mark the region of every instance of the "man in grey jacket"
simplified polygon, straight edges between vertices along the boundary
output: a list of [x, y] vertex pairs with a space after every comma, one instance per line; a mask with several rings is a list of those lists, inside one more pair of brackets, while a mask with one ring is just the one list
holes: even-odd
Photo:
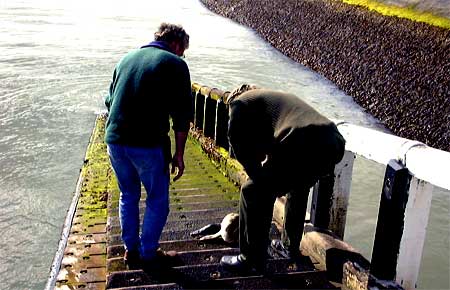
[[223, 267], [230, 270], [244, 270], [255, 269], [260, 272], [264, 270], [269, 240], [269, 234], [275, 198], [286, 195], [284, 232], [282, 234], [282, 244], [273, 246], [283, 247], [292, 259], [300, 255], [299, 248], [303, 231], [309, 190], [322, 175], [333, 174], [334, 166], [343, 158], [345, 142], [334, 123], [322, 115], [295, 95], [243, 85], [229, 95], [228, 100], [230, 116], [228, 134], [230, 144], [236, 158], [243, 166], [250, 179], [241, 187], [240, 208], [240, 234], [239, 238], [240, 254], [236, 256], [225, 256], [220, 260]]

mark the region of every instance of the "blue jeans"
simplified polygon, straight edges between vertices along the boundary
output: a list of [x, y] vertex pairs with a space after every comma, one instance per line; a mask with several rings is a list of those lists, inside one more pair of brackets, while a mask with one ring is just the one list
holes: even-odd
[[[117, 178], [120, 191], [119, 210], [119, 214], [122, 233], [122, 237], [126, 250], [139, 251], [143, 259], [150, 259], [154, 257], [159, 246], [159, 239], [167, 219], [169, 211], [169, 170], [161, 147], [145, 148], [147, 147], [134, 147], [116, 144], [108, 144], [108, 154], [110, 158], [111, 164]], [[141, 193], [141, 181], [147, 193], [145, 214], [142, 223], [142, 230], [140, 235], [140, 227], [139, 204]]]

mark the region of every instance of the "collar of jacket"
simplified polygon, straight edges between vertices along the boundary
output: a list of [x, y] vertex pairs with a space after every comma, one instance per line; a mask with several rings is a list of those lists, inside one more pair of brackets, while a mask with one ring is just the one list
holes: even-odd
[[153, 41], [148, 44], [140, 47], [143, 48], [150, 47], [154, 47], [158, 48], [163, 49], [172, 53], [174, 53], [169, 47], [167, 43], [163, 41]]

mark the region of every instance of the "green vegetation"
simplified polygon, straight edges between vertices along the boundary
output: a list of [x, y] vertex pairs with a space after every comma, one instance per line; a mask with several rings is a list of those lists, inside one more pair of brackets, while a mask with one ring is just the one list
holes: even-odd
[[348, 4], [362, 6], [379, 13], [388, 16], [395, 16], [408, 19], [419, 22], [423, 22], [431, 25], [440, 27], [450, 29], [450, 19], [434, 15], [428, 12], [422, 12], [415, 10], [413, 6], [409, 7], [399, 7], [391, 5], [384, 4], [373, 0], [342, 0], [343, 2]]

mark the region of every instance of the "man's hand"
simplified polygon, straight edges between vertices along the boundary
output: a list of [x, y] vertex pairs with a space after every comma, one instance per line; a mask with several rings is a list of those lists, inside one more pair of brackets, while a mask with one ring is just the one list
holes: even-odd
[[177, 175], [173, 178], [173, 182], [177, 180], [183, 175], [185, 167], [184, 162], [183, 156], [184, 154], [185, 145], [187, 138], [188, 132], [175, 132], [175, 142], [176, 146], [175, 153], [173, 156], [172, 161], [171, 160], [172, 166], [171, 173]]
[[172, 159], [172, 163], [171, 174], [175, 174], [176, 172], [176, 176], [173, 179], [174, 182], [180, 178], [183, 175], [185, 167], [184, 162], [183, 155], [175, 154]]

